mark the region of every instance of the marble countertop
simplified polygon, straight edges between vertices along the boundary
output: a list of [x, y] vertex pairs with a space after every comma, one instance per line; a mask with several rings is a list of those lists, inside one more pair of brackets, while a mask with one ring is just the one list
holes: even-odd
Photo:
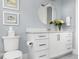
[[71, 31], [61, 31], [49, 30], [45, 28], [30, 28], [26, 30], [26, 33], [58, 33], [69, 32], [73, 32]]

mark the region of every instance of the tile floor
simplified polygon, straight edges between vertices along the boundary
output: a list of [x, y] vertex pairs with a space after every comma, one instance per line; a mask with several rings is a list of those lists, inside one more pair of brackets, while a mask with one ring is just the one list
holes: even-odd
[[[73, 54], [67, 54], [67, 55], [57, 58], [51, 58], [54, 59], [78, 59], [78, 56]], [[29, 59], [25, 57], [27, 56], [25, 55], [24, 55], [23, 59]]]
[[[57, 58], [51, 58], [54, 59], [78, 59], [78, 56], [73, 54], [67, 54], [67, 55]], [[26, 54], [24, 54], [23, 57], [23, 59], [28, 59]], [[1, 59], [2, 59], [4, 58], [0, 58]]]
[[53, 58], [56, 59], [78, 59], [78, 56], [73, 54], [68, 54], [70, 55], [66, 55], [58, 58]]

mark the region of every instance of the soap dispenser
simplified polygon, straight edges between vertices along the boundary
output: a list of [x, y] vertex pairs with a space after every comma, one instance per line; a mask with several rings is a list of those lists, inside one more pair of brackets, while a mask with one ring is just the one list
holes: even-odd
[[71, 18], [72, 17], [68, 16], [66, 18], [66, 24], [67, 26], [71, 26]]

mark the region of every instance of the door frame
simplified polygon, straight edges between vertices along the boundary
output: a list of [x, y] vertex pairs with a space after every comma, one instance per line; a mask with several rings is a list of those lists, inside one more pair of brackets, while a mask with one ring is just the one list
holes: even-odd
[[79, 8], [79, 1], [77, 0], [76, 1], [75, 9], [76, 7], [75, 13], [76, 19], [75, 17], [76, 21], [75, 26], [76, 26], [75, 33], [75, 48], [73, 50], [73, 54], [74, 54], [78, 55], [78, 43], [79, 35], [78, 37], [79, 33], [79, 19], [78, 21], [79, 17], [78, 18], [79, 14], [79, 10], [78, 12]]

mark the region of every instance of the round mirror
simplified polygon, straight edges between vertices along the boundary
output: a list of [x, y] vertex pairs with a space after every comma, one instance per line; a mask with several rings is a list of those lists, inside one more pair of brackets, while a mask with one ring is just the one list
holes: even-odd
[[46, 4], [48, 5], [41, 5], [38, 12], [39, 17], [41, 22], [45, 24], [49, 24], [47, 23], [51, 20], [54, 20], [56, 17], [56, 10], [55, 6], [51, 4]]

